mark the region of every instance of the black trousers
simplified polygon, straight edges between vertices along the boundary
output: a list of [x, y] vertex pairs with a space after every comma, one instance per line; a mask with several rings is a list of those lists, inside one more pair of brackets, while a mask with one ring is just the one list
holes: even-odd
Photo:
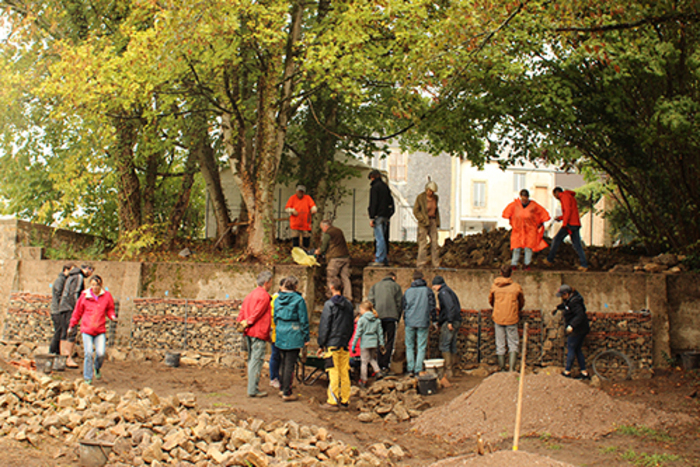
[[386, 319], [381, 321], [383, 332], [384, 334], [385, 348], [383, 353], [380, 348], [378, 351], [378, 356], [377, 360], [380, 368], [385, 369], [389, 368], [393, 352], [396, 328], [397, 322], [394, 320]]
[[[309, 237], [303, 237], [302, 241], [303, 243], [303, 248], [308, 249], [310, 245], [310, 242], [311, 238]], [[299, 247], [300, 245], [299, 238], [300, 237], [296, 236], [292, 238], [292, 246], [295, 247]]]
[[51, 315], [54, 328], [54, 332], [49, 351], [52, 354], [60, 354], [60, 340], [66, 340], [68, 328], [72, 312], [62, 312], [64, 313], [52, 314]]
[[287, 350], [279, 349], [280, 353], [280, 378], [281, 388], [285, 396], [291, 395], [291, 387], [292, 379], [294, 376], [295, 365], [297, 361], [300, 349], [295, 349]]

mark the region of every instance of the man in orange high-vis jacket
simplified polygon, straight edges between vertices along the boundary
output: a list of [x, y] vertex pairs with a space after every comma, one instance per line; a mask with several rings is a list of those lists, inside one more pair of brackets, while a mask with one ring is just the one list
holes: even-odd
[[581, 223], [574, 191], [564, 190], [560, 187], [556, 187], [553, 191], [553, 196], [560, 201], [562, 210], [562, 215], [554, 219], [562, 222], [562, 226], [554, 238], [548, 256], [545, 261], [545, 264], [552, 265], [558, 249], [566, 236], [570, 236], [572, 244], [579, 257], [580, 261], [579, 271], [588, 271], [588, 263], [581, 243], [580, 234]]
[[510, 203], [503, 212], [502, 217], [508, 219], [512, 228], [511, 233], [511, 246], [512, 254], [511, 265], [512, 269], [517, 269], [521, 253], [524, 249], [524, 269], [529, 271], [533, 253], [540, 251], [548, 246], [543, 239], [544, 230], [543, 225], [550, 217], [549, 213], [535, 201], [530, 199], [528, 190], [524, 189], [519, 192], [519, 198]]
[[312, 214], [317, 213], [317, 208], [312, 198], [306, 194], [306, 188], [303, 184], [296, 187], [296, 193], [289, 198], [285, 207], [285, 211], [290, 215], [289, 219], [290, 227], [292, 234], [292, 243], [294, 247], [300, 246], [300, 239], [302, 239], [303, 246], [306, 250], [310, 247], [311, 219]]

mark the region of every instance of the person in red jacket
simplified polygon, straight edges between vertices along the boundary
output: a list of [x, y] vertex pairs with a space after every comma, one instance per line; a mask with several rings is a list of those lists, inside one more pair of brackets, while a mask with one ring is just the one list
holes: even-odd
[[[80, 296], [73, 312], [69, 325], [69, 330], [73, 330], [79, 323], [83, 339], [84, 351], [84, 363], [83, 376], [86, 383], [91, 384], [94, 370], [94, 379], [101, 379], [101, 368], [104, 360], [106, 343], [106, 316], [112, 321], [116, 321], [114, 300], [109, 292], [103, 288], [103, 282], [101, 276], [93, 275], [90, 279], [90, 288], [84, 291]], [[93, 360], [93, 349], [95, 353]]]
[[296, 193], [290, 197], [285, 206], [285, 210], [290, 216], [289, 218], [290, 228], [292, 232], [292, 243], [294, 247], [300, 247], [300, 238], [304, 249], [308, 249], [310, 245], [310, 236], [312, 224], [311, 221], [312, 215], [318, 211], [314, 201], [306, 192], [306, 188], [303, 184], [296, 187]]
[[553, 196], [560, 201], [562, 210], [562, 215], [554, 219], [557, 221], [562, 221], [562, 226], [554, 238], [548, 255], [544, 262], [546, 265], [552, 265], [558, 249], [561, 244], [566, 237], [570, 236], [572, 244], [579, 257], [580, 261], [579, 271], [588, 271], [588, 263], [581, 243], [580, 234], [581, 223], [574, 191], [564, 190], [560, 187], [556, 187], [553, 191]]
[[538, 203], [530, 199], [528, 189], [522, 189], [519, 194], [519, 198], [510, 203], [503, 212], [502, 217], [508, 219], [512, 228], [511, 233], [511, 247], [512, 253], [511, 266], [513, 270], [517, 269], [521, 251], [524, 250], [524, 269], [529, 271], [533, 253], [540, 251], [548, 246], [543, 239], [544, 228], [543, 223], [550, 219], [549, 213]]
[[270, 339], [271, 321], [271, 299], [269, 292], [272, 285], [272, 272], [263, 270], [257, 277], [257, 287], [244, 299], [237, 319], [243, 331], [248, 351], [248, 382], [247, 389], [249, 397], [266, 397], [268, 393], [259, 390], [258, 386], [266, 349], [266, 342]]

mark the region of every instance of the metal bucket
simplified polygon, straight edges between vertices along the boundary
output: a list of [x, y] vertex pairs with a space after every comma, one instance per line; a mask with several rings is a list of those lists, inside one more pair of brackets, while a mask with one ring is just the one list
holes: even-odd
[[102, 467], [107, 463], [109, 454], [112, 450], [114, 443], [98, 440], [84, 440], [79, 440], [79, 448], [80, 466], [85, 467]]
[[39, 354], [34, 356], [35, 360], [37, 371], [41, 371], [45, 373], [51, 373], [53, 369], [54, 361], [56, 356], [52, 354]]
[[179, 367], [180, 363], [180, 352], [168, 351], [165, 355], [165, 364], [169, 366], [174, 368]]
[[56, 355], [53, 364], [53, 370], [56, 371], [64, 371], [66, 368], [66, 364], [67, 356], [60, 355]]
[[426, 374], [418, 377], [418, 392], [422, 395], [432, 395], [437, 393], [437, 376], [434, 374]]

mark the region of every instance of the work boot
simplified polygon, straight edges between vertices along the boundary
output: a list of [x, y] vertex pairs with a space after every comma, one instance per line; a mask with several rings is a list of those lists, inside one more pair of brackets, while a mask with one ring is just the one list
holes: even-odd
[[516, 371], [516, 367], [515, 369], [517, 358], [517, 352], [510, 352], [509, 355], [509, 365], [510, 371]]
[[505, 355], [497, 355], [499, 371], [505, 371]]
[[449, 378], [453, 377], [452, 366], [452, 354], [448, 352], [442, 352], [443, 359], [445, 360], [445, 373], [448, 378]]
[[75, 344], [66, 340], [62, 340], [60, 343], [60, 354], [66, 356], [66, 368], [78, 368], [78, 364], [72, 359], [72, 355]]

